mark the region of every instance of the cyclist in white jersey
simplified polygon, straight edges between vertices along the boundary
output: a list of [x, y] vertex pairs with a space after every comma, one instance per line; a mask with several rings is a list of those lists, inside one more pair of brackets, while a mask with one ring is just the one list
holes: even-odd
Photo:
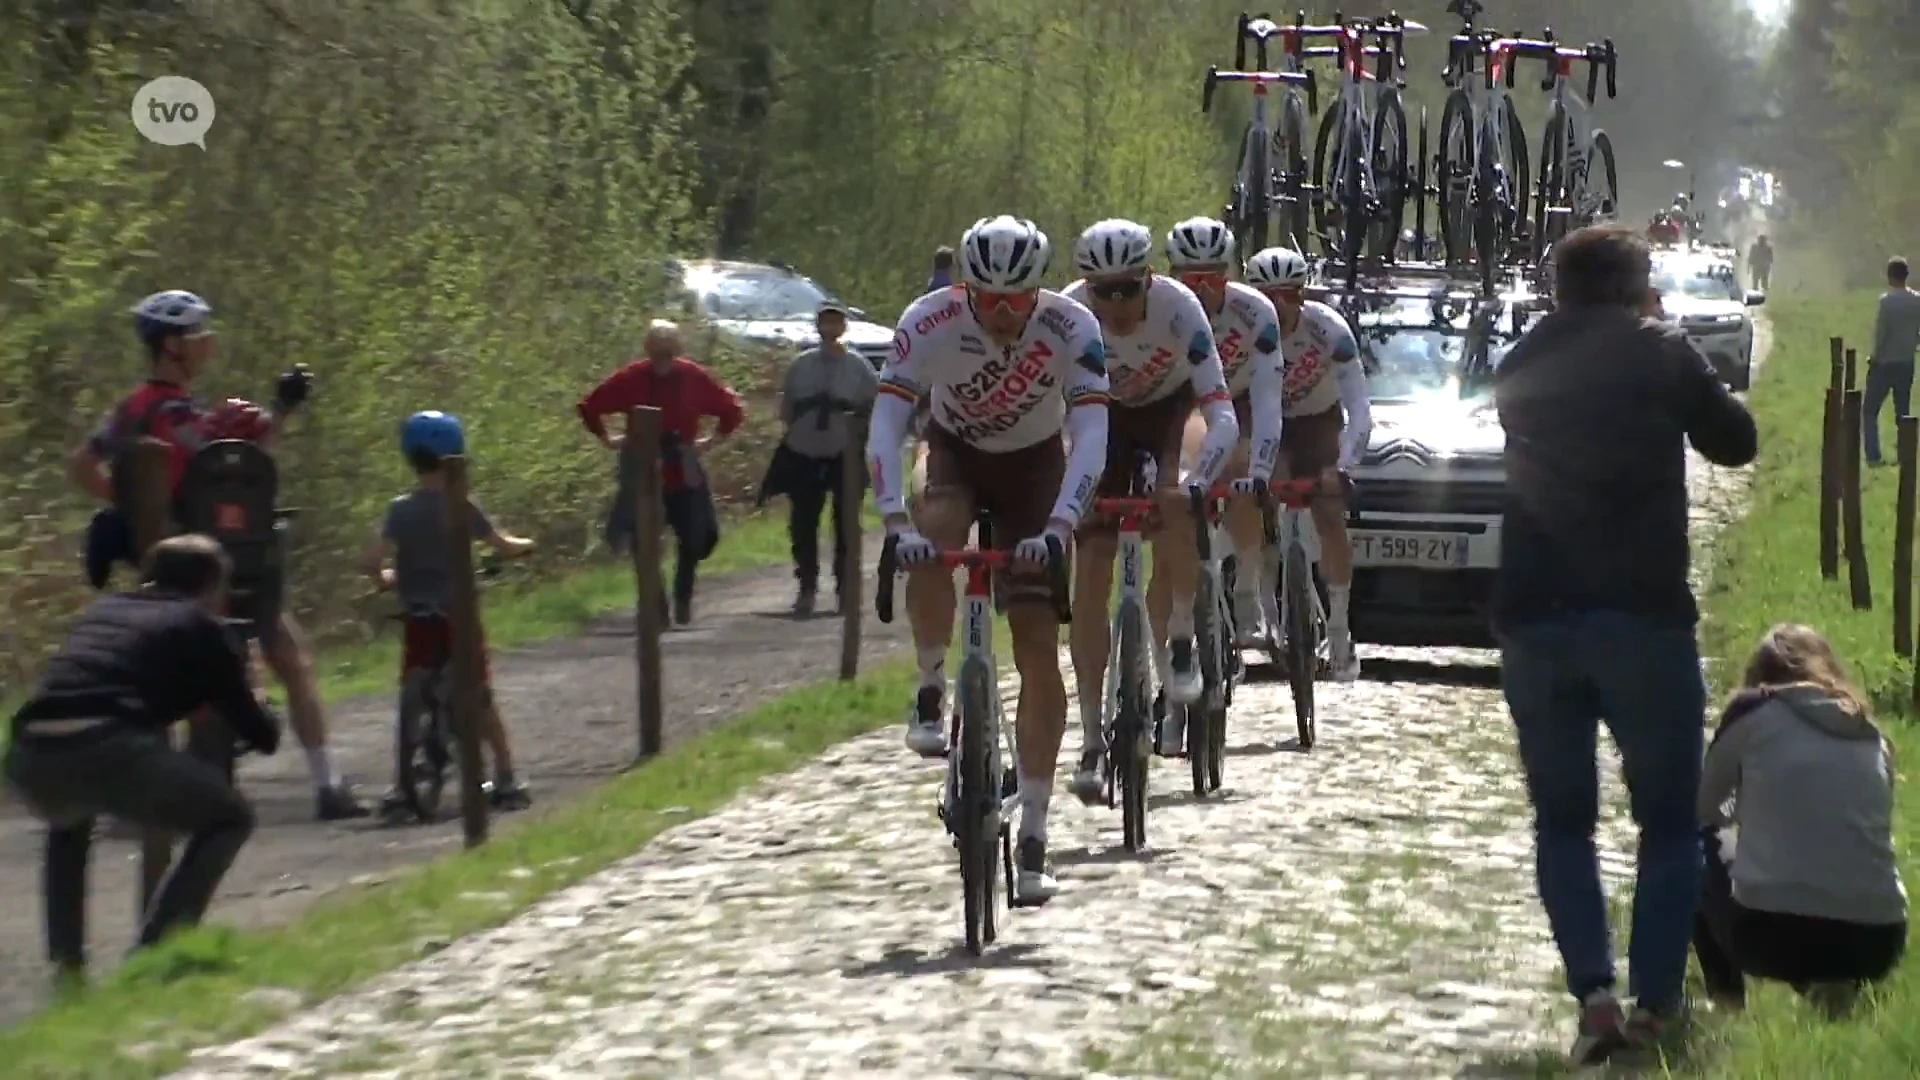
[[1320, 539], [1320, 564], [1328, 586], [1328, 632], [1334, 679], [1351, 682], [1359, 672], [1348, 619], [1352, 578], [1352, 550], [1345, 526], [1347, 471], [1365, 449], [1372, 430], [1368, 384], [1351, 328], [1337, 310], [1302, 295], [1308, 272], [1305, 258], [1286, 248], [1269, 248], [1249, 259], [1244, 278], [1274, 304], [1279, 320], [1284, 367], [1282, 452], [1291, 478], [1319, 477], [1323, 486], [1310, 511]]
[[[1257, 481], [1270, 481], [1279, 455], [1282, 432], [1282, 366], [1277, 315], [1273, 304], [1253, 287], [1230, 279], [1236, 241], [1228, 225], [1216, 219], [1197, 217], [1176, 224], [1166, 238], [1166, 251], [1174, 276], [1194, 292], [1209, 313], [1241, 434], [1226, 473], [1238, 477], [1234, 487], [1249, 492]], [[1264, 641], [1263, 614], [1270, 626], [1277, 621], [1277, 582], [1265, 562], [1265, 544], [1257, 505], [1238, 499], [1227, 507], [1227, 529], [1241, 571], [1235, 579], [1234, 598], [1239, 644], [1249, 648]], [[1195, 434], [1190, 423], [1188, 441], [1196, 454]]]
[[[1014, 659], [1021, 685], [1016, 721], [1021, 812], [1014, 887], [1023, 901], [1045, 902], [1058, 887], [1046, 870], [1046, 825], [1054, 773], [1066, 723], [1066, 693], [1058, 661], [1058, 622], [1050, 601], [1045, 567], [1050, 541], [1064, 549], [1089, 502], [1106, 456], [1108, 383], [1100, 324], [1086, 307], [1038, 285], [1051, 257], [1047, 238], [1031, 222], [1002, 215], [970, 227], [957, 254], [964, 284], [926, 294], [908, 308], [898, 323], [893, 358], [882, 373], [867, 450], [877, 506], [910, 574], [905, 595], [920, 669], [920, 686], [907, 720], [906, 744], [925, 757], [941, 756], [947, 749], [945, 660], [950, 644], [956, 604], [952, 576], [938, 567], [936, 552], [965, 544], [978, 509], [992, 514], [994, 546], [1014, 553], [1017, 567], [1002, 580]], [[909, 517], [902, 448], [916, 405], [930, 399], [924, 471]]]
[[[1153, 545], [1154, 567], [1146, 599], [1155, 658], [1166, 697], [1178, 705], [1198, 700], [1202, 687], [1194, 645], [1193, 595], [1197, 584], [1198, 562], [1191, 515], [1179, 477], [1181, 441], [1188, 417], [1197, 409], [1204, 415], [1208, 434], [1190, 480], [1209, 485], [1224, 467], [1239, 434], [1207, 314], [1191, 291], [1172, 279], [1148, 271], [1155, 240], [1148, 228], [1127, 220], [1107, 220], [1087, 228], [1075, 246], [1075, 268], [1085, 276], [1064, 290], [1064, 296], [1086, 303], [1098, 317], [1107, 350], [1112, 399], [1109, 409], [1109, 439], [1097, 494], [1121, 496], [1153, 492], [1159, 503], [1159, 520], [1146, 530]], [[1103, 684], [1111, 643], [1109, 621], [1092, 614], [1107, 611], [1117, 540], [1114, 519], [1096, 518], [1082, 525], [1074, 570], [1075, 621], [1069, 633], [1085, 742], [1072, 784], [1074, 793], [1089, 803], [1100, 798], [1104, 743], [1102, 731]], [[1179, 725], [1161, 724], [1160, 752], [1177, 754]], [[1151, 462], [1150, 474], [1141, 476], [1143, 459]], [[1136, 479], [1152, 486], [1136, 490]]]

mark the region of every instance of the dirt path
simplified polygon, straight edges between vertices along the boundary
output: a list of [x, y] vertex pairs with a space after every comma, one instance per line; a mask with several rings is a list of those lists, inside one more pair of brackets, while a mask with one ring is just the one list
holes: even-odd
[[[1046, 908], [1013, 914], [989, 955], [974, 961], [960, 949], [956, 874], [932, 809], [941, 769], [908, 757], [893, 730], [852, 741], [798, 772], [771, 779], [715, 815], [668, 833], [624, 863], [544, 901], [520, 918], [303, 1013], [256, 1038], [199, 1053], [181, 1078], [302, 1077], [935, 1077], [991, 1075], [1320, 1076], [1534, 1075], [1533, 1059], [1562, 1048], [1568, 1011], [1553, 948], [1533, 891], [1530, 821], [1491, 653], [1365, 649], [1366, 676], [1354, 686], [1323, 685], [1322, 744], [1310, 754], [1294, 752], [1288, 693], [1272, 684], [1245, 687], [1231, 722], [1226, 798], [1194, 802], [1178, 768], [1159, 767], [1146, 856], [1120, 851], [1118, 815], [1056, 797], [1052, 844], [1064, 892]], [[1745, 476], [1694, 461], [1696, 550], [1738, 505]], [[1602, 834], [1603, 866], [1616, 897], [1632, 869], [1617, 764], [1602, 767], [1610, 815]]]
[[[678, 741], [791, 688], [838, 672], [841, 621], [826, 615], [799, 623], [787, 614], [793, 587], [790, 568], [773, 568], [712, 579], [700, 588], [694, 625], [663, 636], [665, 738]], [[495, 658], [496, 683], [520, 757], [520, 770], [543, 805], [551, 805], [617, 774], [636, 754], [634, 640], [630, 616], [605, 618], [583, 636], [505, 653]], [[314, 822], [310, 774], [292, 739], [273, 759], [247, 758], [241, 782], [258, 807], [260, 826], [215, 900], [214, 919], [253, 928], [285, 921], [330, 891], [460, 848], [458, 820], [431, 827], [383, 828], [367, 820], [330, 825]], [[17, 801], [0, 800], [0, 933], [0, 1023], [13, 1023], [39, 1005], [46, 989], [39, 890], [40, 829]], [[103, 839], [96, 844], [91, 878], [90, 937], [95, 967], [104, 970], [131, 944], [139, 859], [136, 841]], [[343, 769], [374, 799], [391, 776], [391, 701], [384, 697], [351, 701], [329, 710], [334, 742]], [[904, 620], [886, 628], [867, 620], [865, 660], [893, 651], [905, 640]], [[513, 828], [538, 814], [497, 818], [500, 827]]]

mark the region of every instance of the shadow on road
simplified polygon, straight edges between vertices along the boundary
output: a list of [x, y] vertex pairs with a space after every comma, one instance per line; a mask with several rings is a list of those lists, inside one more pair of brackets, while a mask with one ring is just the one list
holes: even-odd
[[1057, 867], [1076, 866], [1105, 865], [1134, 862], [1152, 864], [1160, 855], [1153, 847], [1140, 852], [1131, 852], [1121, 845], [1092, 849], [1084, 847], [1064, 850], [1053, 854], [1052, 861]]
[[1228, 757], [1249, 757], [1268, 756], [1281, 753], [1308, 753], [1301, 746], [1296, 736], [1277, 743], [1251, 743], [1239, 746], [1228, 746], [1225, 752]]
[[[944, 952], [927, 953], [904, 947], [892, 949], [878, 959], [845, 969], [845, 975], [852, 977], [915, 977], [981, 970], [1019, 968], [1044, 970], [1053, 966], [1051, 961], [1039, 953], [1039, 946], [1031, 943], [1015, 943], [990, 947], [977, 957], [969, 953], [962, 944], [956, 943]], [[997, 920], [1005, 920], [1005, 909], [996, 913]]]
[[1426, 685], [1496, 689], [1501, 686], [1501, 669], [1498, 665], [1470, 664], [1445, 664], [1403, 659], [1367, 659], [1362, 663], [1361, 679], [1370, 682], [1410, 683]]

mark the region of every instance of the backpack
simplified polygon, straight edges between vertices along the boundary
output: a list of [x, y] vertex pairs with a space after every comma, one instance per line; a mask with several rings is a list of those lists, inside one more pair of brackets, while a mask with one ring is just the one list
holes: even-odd
[[233, 567], [229, 590], [229, 617], [251, 638], [279, 616], [284, 585], [281, 513], [276, 512], [277, 466], [273, 456], [257, 443], [241, 440], [220, 440], [207, 444], [190, 459], [181, 481], [176, 503], [182, 532], [208, 534], [229, 554]]

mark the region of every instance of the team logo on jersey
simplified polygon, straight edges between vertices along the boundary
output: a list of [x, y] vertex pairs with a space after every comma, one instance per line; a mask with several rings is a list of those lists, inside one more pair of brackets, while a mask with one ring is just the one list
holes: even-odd
[[966, 382], [947, 384], [954, 401], [946, 403], [944, 427], [965, 441], [974, 441], [1012, 429], [1045, 399], [1058, 393], [1058, 381], [1048, 368], [1056, 352], [1044, 341], [1033, 341], [1015, 358], [1009, 353], [988, 361]]
[[897, 330], [893, 342], [893, 350], [896, 361], [904, 361], [909, 357], [911, 349], [911, 336], [904, 330]]
[[988, 354], [987, 344], [980, 338], [971, 334], [963, 334], [959, 336], [958, 347], [960, 351], [971, 355], [984, 356]]
[[915, 324], [914, 331], [915, 335], [924, 337], [937, 327], [957, 317], [961, 310], [961, 305], [957, 301], [953, 301], [921, 319]]
[[1071, 341], [1077, 330], [1076, 323], [1059, 308], [1049, 308], [1039, 312], [1037, 319], [1043, 327], [1063, 341]]
[[1164, 348], [1156, 348], [1139, 367], [1124, 371], [1120, 375], [1114, 396], [1123, 402], [1136, 401], [1143, 398], [1160, 385], [1173, 365], [1174, 353]]

